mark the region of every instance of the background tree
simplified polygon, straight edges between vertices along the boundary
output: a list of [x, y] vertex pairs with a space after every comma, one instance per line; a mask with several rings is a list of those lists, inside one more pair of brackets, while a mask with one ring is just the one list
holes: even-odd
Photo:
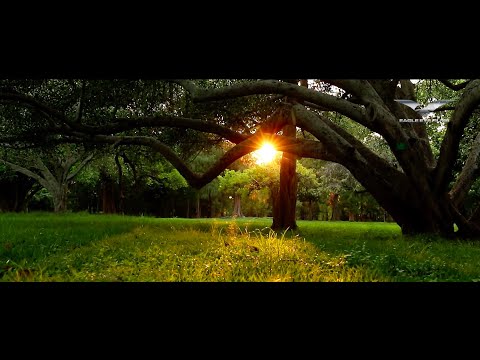
[[70, 184], [77, 175], [94, 156], [93, 151], [87, 152], [83, 149], [79, 150], [77, 145], [64, 145], [59, 145], [54, 148], [38, 150], [34, 152], [30, 150], [24, 150], [19, 153], [11, 150], [0, 159], [1, 162], [9, 167], [13, 170], [29, 177], [35, 180], [49, 192], [52, 197], [54, 210], [56, 212], [62, 212], [67, 210], [67, 198]]
[[77, 198], [80, 208], [87, 208], [91, 211], [96, 212], [134, 214], [132, 215], [147, 214], [161, 216], [177, 216], [179, 211], [183, 216], [184, 206], [182, 201], [186, 196], [185, 191], [188, 186], [182, 176], [167, 162], [158, 154], [150, 154], [142, 149], [134, 149], [128, 148], [111, 148], [95, 158], [75, 181], [75, 186], [72, 191]]
[[245, 197], [248, 191], [247, 186], [250, 184], [251, 180], [247, 173], [244, 171], [226, 170], [223, 176], [219, 176], [219, 189], [224, 196], [226, 196], [233, 201], [233, 205], [232, 214], [233, 217], [244, 217], [242, 210], [242, 197]]
[[320, 211], [319, 202], [325, 199], [325, 192], [319, 179], [319, 173], [317, 169], [302, 165], [305, 161], [297, 163], [298, 179], [298, 199], [300, 203], [297, 207], [299, 208], [300, 218], [306, 220], [318, 220]]

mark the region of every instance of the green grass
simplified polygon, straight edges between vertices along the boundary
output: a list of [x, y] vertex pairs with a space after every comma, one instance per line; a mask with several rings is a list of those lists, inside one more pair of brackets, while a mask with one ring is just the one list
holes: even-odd
[[398, 225], [390, 223], [369, 223], [298, 221], [299, 231], [276, 233], [270, 230], [271, 219], [164, 219], [145, 217], [78, 214], [55, 215], [47, 213], [13, 214], [0, 214], [0, 281], [77, 282], [120, 281], [157, 282], [383, 282], [480, 281], [480, 245], [476, 243], [460, 242], [420, 237], [402, 238]]

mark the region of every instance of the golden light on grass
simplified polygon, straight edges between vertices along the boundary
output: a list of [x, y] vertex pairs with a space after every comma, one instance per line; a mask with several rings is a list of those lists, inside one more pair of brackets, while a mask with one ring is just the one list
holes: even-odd
[[252, 155], [257, 165], [264, 165], [269, 163], [273, 161], [277, 155], [279, 153], [271, 143], [265, 142], [261, 147], [261, 148], [253, 152], [252, 151]]

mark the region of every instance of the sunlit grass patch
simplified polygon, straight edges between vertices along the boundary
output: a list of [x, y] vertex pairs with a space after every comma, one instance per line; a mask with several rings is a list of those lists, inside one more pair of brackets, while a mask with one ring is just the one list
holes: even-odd
[[475, 243], [461, 243], [421, 237], [403, 238], [396, 223], [366, 223], [298, 221], [299, 231], [274, 232], [270, 229], [271, 219], [163, 219], [140, 217], [75, 214], [0, 214], [0, 281], [16, 281], [135, 282], [310, 282], [475, 281], [480, 280], [480, 246]]

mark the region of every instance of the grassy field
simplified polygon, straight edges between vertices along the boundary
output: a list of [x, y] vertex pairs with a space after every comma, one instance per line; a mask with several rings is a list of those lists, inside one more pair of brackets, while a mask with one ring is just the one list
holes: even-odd
[[47, 213], [13, 214], [0, 214], [0, 281], [7, 282], [27, 281], [46, 282], [274, 282], [456, 282], [480, 281], [480, 244], [414, 237], [406, 239], [401, 236], [399, 227], [392, 223], [369, 223], [298, 221], [298, 232], [275, 233], [268, 229], [272, 219], [166, 219], [142, 217], [78, 214], [55, 215]]

